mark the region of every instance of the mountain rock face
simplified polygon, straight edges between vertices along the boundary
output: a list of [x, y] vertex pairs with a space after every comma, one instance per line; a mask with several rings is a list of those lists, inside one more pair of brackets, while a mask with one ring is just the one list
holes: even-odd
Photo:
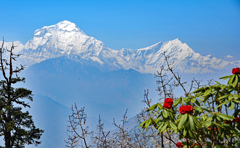
[[45, 60], [64, 56], [78, 62], [90, 65], [94, 65], [103, 70], [133, 69], [143, 73], [155, 73], [164, 62], [163, 51], [168, 56], [170, 61], [175, 63], [176, 69], [186, 73], [207, 73], [212, 72], [215, 70], [220, 70], [230, 65], [239, 65], [240, 61], [230, 62], [226, 60], [215, 58], [210, 55], [204, 56], [194, 52], [186, 43], [183, 43], [178, 39], [166, 42], [160, 42], [148, 47], [135, 50], [129, 49], [114, 50], [107, 47], [100, 41], [92, 37], [88, 36], [73, 23], [65, 20], [55, 25], [50, 26], [46, 26], [34, 32], [34, 37], [23, 46], [20, 42], [16, 42], [18, 45], [16, 52], [23, 54], [21, 63], [22, 61], [28, 66]]

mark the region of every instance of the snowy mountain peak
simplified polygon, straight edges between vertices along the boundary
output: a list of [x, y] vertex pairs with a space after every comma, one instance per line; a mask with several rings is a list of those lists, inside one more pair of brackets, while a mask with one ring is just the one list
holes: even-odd
[[173, 45], [180, 45], [183, 46], [181, 45], [186, 44], [184, 43], [177, 38], [176, 39], [164, 42], [163, 45], [170, 45], [168, 46]]
[[81, 33], [85, 35], [86, 35], [80, 28], [76, 26], [77, 25], [69, 21], [65, 20], [63, 21], [62, 21], [58, 23], [55, 25], [57, 29], [67, 31], [71, 32], [70, 31], [82, 32]]
[[104, 45], [101, 41], [99, 41], [92, 37], [87, 36], [84, 32], [73, 23], [65, 20], [54, 25], [42, 27], [41, 29], [37, 29], [34, 33], [34, 35], [32, 39], [27, 42], [22, 52], [28, 55], [26, 58], [28, 58], [32, 59], [33, 64], [34, 63], [43, 61], [47, 59], [58, 57], [62, 56], [77, 55], [81, 54], [84, 57], [88, 59], [92, 57], [98, 56], [99, 53], [102, 49]]
[[43, 36], [48, 32], [56, 31], [63, 32], [79, 32], [84, 35], [86, 35], [82, 30], [73, 23], [69, 21], [65, 20], [63, 21], [62, 21], [54, 25], [49, 26], [45, 26], [40, 29], [38, 29], [34, 32], [34, 36]]
[[40, 29], [37, 29], [34, 33], [34, 37], [25, 45], [25, 49], [30, 49], [34, 50], [40, 47], [45, 46], [46, 49], [55, 49], [68, 50], [76, 49], [75, 45], [78, 45], [83, 43], [90, 39], [91, 37], [88, 36], [73, 23], [65, 20], [54, 25], [49, 26], [45, 26]]
[[171, 41], [172, 42], [180, 42], [183, 43], [178, 39], [180, 38], [177, 38]]
[[84, 62], [90, 65], [90, 63], [99, 68], [108, 70], [129, 69], [133, 69], [143, 73], [155, 73], [164, 62], [164, 58], [162, 54], [163, 53], [170, 57], [169, 61], [176, 63], [176, 69], [189, 73], [202, 73], [211, 72], [217, 69], [222, 69], [230, 65], [239, 65], [240, 61], [230, 62], [230, 61], [209, 56], [203, 56], [198, 53], [195, 53], [186, 43], [182, 43], [178, 38], [167, 42], [159, 42], [151, 46], [135, 50], [129, 49], [114, 50], [106, 47], [102, 42], [92, 37], [88, 36], [73, 23], [65, 20], [54, 25], [42, 27], [41, 29], [36, 30], [32, 39], [28, 41], [24, 48], [19, 42], [19, 51], [22, 47], [24, 49], [19, 52], [23, 54], [22, 58], [26, 65], [30, 66], [31, 65], [45, 60], [64, 56], [78, 62]]

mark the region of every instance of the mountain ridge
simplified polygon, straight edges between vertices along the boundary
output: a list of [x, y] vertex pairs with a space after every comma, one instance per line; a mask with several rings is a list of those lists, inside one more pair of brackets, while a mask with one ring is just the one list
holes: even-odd
[[24, 45], [18, 43], [18, 48], [16, 52], [23, 54], [21, 61], [28, 66], [53, 58], [64, 56], [79, 62], [86, 60], [103, 69], [111, 70], [128, 69], [133, 69], [143, 73], [155, 73], [164, 62], [163, 51], [169, 58], [170, 62], [175, 62], [176, 69], [186, 73], [207, 73], [223, 69], [230, 65], [239, 65], [240, 61], [229, 61], [210, 56], [211, 55], [203, 56], [199, 53], [195, 53], [186, 43], [182, 43], [178, 38], [167, 42], [159, 42], [153, 45], [135, 50], [123, 48], [120, 50], [114, 50], [105, 46], [103, 42], [98, 40], [93, 37], [88, 36], [78, 27], [73, 23], [66, 20], [50, 26], [45, 26], [35, 31], [33, 38]]

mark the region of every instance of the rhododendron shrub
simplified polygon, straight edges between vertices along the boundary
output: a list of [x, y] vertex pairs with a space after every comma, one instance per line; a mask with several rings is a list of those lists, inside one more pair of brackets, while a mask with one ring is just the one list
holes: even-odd
[[185, 95], [181, 97], [174, 99], [166, 98], [163, 105], [159, 102], [149, 107], [147, 111], [153, 114], [151, 118], [141, 123], [140, 127], [145, 128], [149, 126], [153, 126], [161, 133], [173, 134], [173, 132], [179, 136], [178, 141], [174, 141], [169, 135], [169, 139], [177, 147], [210, 147], [214, 148], [221, 147], [240, 147], [240, 68], [232, 68], [232, 75], [221, 77], [220, 79], [224, 80], [228, 80], [226, 84], [222, 84], [216, 81], [214, 84], [198, 88], [190, 93], [185, 93]]

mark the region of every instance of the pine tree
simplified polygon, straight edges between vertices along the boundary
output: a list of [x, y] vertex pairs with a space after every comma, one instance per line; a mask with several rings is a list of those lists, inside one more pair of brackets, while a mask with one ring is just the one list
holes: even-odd
[[[33, 144], [37, 145], [41, 143], [39, 140], [41, 136], [44, 131], [40, 129], [35, 127], [32, 117], [26, 109], [23, 110], [23, 108], [30, 108], [29, 101], [33, 101], [32, 95], [32, 91], [25, 88], [14, 88], [14, 84], [22, 82], [25, 82], [25, 78], [18, 77], [18, 74], [25, 68], [22, 65], [18, 66], [13, 66], [13, 64], [20, 55], [15, 53], [14, 55], [13, 50], [15, 46], [12, 43], [11, 49], [4, 48], [4, 40], [0, 49], [0, 69], [2, 73], [2, 80], [0, 80], [0, 137], [2, 137], [5, 143], [5, 148], [13, 148], [11, 147], [23, 148], [27, 145]], [[8, 55], [8, 59], [3, 57], [7, 57], [4, 55]]]

